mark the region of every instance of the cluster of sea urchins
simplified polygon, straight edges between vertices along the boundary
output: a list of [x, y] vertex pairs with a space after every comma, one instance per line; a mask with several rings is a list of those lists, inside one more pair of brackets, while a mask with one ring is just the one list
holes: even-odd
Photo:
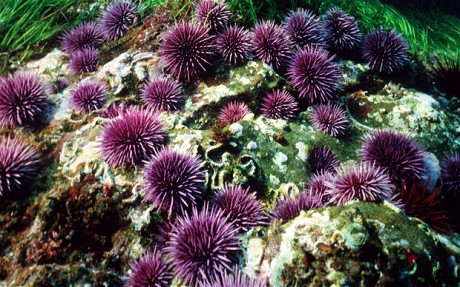
[[98, 59], [99, 49], [105, 41], [113, 41], [125, 35], [130, 25], [133, 24], [135, 16], [137, 13], [137, 8], [132, 2], [125, 0], [115, 1], [102, 12], [97, 22], [90, 21], [81, 23], [76, 27], [64, 32], [61, 38], [61, 50], [69, 55], [69, 67], [72, 72], [79, 75], [85, 73], [95, 71], [98, 63]]

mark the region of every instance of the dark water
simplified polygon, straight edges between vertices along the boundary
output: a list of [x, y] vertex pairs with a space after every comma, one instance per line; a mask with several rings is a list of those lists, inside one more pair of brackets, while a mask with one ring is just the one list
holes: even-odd
[[414, 8], [420, 10], [426, 10], [439, 9], [446, 13], [460, 18], [460, 0], [441, 0], [437, 1], [433, 0], [382, 0], [383, 3], [388, 3], [401, 8], [407, 8], [412, 9]]

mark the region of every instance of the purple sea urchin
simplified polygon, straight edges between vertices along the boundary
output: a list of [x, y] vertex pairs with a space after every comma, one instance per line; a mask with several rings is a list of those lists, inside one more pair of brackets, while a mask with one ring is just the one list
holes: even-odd
[[99, 54], [98, 50], [91, 48], [80, 50], [71, 55], [69, 61], [69, 67], [72, 72], [79, 75], [85, 73], [95, 71], [97, 67], [98, 61], [98, 54]]
[[357, 48], [362, 40], [362, 34], [359, 29], [357, 21], [351, 16], [340, 10], [336, 9], [330, 9], [326, 14], [324, 24], [325, 34], [325, 38], [328, 44], [338, 51], [348, 51]]
[[243, 28], [239, 28], [235, 25], [226, 28], [222, 33], [218, 35], [216, 42], [217, 49], [220, 54], [226, 62], [235, 65], [243, 63], [248, 57], [251, 49], [250, 38], [249, 33]]
[[455, 155], [449, 156], [443, 158], [440, 165], [441, 166], [442, 190], [445, 193], [456, 196], [460, 196], [460, 155], [456, 153]]
[[218, 118], [221, 123], [225, 125], [228, 125], [238, 121], [251, 112], [249, 108], [246, 104], [242, 102], [235, 101], [229, 103], [221, 109]]
[[333, 136], [341, 136], [345, 134], [348, 128], [349, 121], [344, 110], [339, 105], [335, 104], [327, 103], [329, 104], [322, 104], [314, 106], [312, 112], [310, 116], [310, 120], [313, 126], [318, 129]]
[[103, 37], [95, 22], [88, 22], [84, 23], [81, 23], [76, 27], [65, 32], [62, 37], [61, 50], [68, 54], [72, 54], [78, 51], [85, 49], [91, 48], [98, 49], [102, 45], [103, 41]]
[[192, 157], [187, 153], [183, 153], [170, 147], [163, 147], [155, 152], [147, 165], [145, 169], [145, 195], [144, 200], [150, 201], [159, 206], [159, 208], [168, 210], [168, 217], [178, 213], [181, 215], [186, 214], [202, 197], [205, 174], [202, 161], [197, 157]]
[[164, 79], [155, 79], [146, 83], [142, 89], [141, 94], [141, 99], [146, 103], [148, 107], [154, 110], [161, 111], [173, 111], [180, 110], [183, 103], [182, 91], [180, 85], [175, 81]]
[[363, 161], [369, 162], [373, 162], [379, 167], [386, 171], [393, 183], [398, 184], [408, 180], [424, 178], [424, 164], [423, 151], [418, 142], [402, 134], [394, 132], [390, 130], [377, 130], [366, 135], [364, 141], [360, 154]]
[[269, 21], [260, 21], [252, 29], [252, 40], [255, 56], [264, 62], [270, 65], [276, 70], [283, 70], [287, 63], [291, 54], [289, 47], [290, 43], [286, 36], [282, 27]]
[[337, 65], [332, 62], [335, 56], [329, 57], [327, 52], [320, 48], [314, 48], [308, 47], [299, 51], [298, 51], [288, 67], [288, 78], [291, 83], [300, 93], [300, 97], [305, 97], [308, 103], [323, 103], [328, 102], [334, 98], [338, 86], [339, 74]]
[[16, 139], [6, 138], [2, 138], [0, 141], [0, 196], [5, 196], [10, 193], [23, 190], [32, 184], [38, 173], [39, 163], [39, 157], [34, 147], [25, 143], [24, 141]]
[[163, 40], [160, 49], [160, 53], [163, 62], [169, 72], [176, 78], [182, 81], [189, 83], [195, 78], [204, 73], [213, 66], [214, 48], [213, 41], [214, 37], [208, 34], [207, 29], [195, 24], [183, 22], [167, 34]]
[[201, 0], [197, 5], [195, 9], [196, 15], [197, 20], [210, 28], [210, 32], [213, 33], [222, 31], [228, 24], [231, 14], [227, 7], [224, 3], [218, 3], [213, 0]]
[[325, 172], [334, 173], [336, 169], [339, 166], [340, 162], [332, 151], [332, 150], [325, 146], [315, 146], [310, 152], [308, 158], [308, 163], [312, 174], [319, 174]]
[[302, 210], [307, 210], [324, 207], [321, 197], [316, 194], [311, 193], [307, 190], [300, 192], [294, 199], [287, 198], [289, 199], [278, 200], [274, 209], [271, 211], [270, 216], [272, 220], [281, 220], [282, 224], [298, 216]]
[[75, 110], [83, 114], [87, 114], [95, 110], [100, 109], [104, 106], [106, 99], [106, 95], [108, 91], [107, 87], [105, 83], [99, 80], [91, 79], [81, 81], [71, 92], [71, 104]]
[[162, 259], [160, 251], [155, 248], [153, 251], [147, 251], [141, 255], [138, 260], [130, 264], [131, 274], [125, 278], [124, 287], [165, 287], [169, 286], [173, 276], [170, 264], [166, 260]]
[[158, 115], [150, 110], [131, 108], [119, 117], [113, 119], [103, 126], [103, 130], [102, 139], [100, 145], [103, 159], [111, 166], [120, 166], [125, 167], [129, 165], [136, 165], [149, 158], [158, 147], [162, 145], [165, 139], [164, 129], [158, 119]]
[[371, 163], [366, 162], [362, 162], [358, 164], [354, 163], [348, 166], [341, 168], [330, 180], [325, 182], [327, 188], [324, 195], [330, 198], [329, 203], [335, 205], [343, 205], [352, 200], [353, 199], [358, 199], [362, 201], [375, 201], [379, 199], [388, 198], [392, 193], [393, 186], [391, 183], [390, 179], [383, 169]]
[[223, 272], [231, 271], [231, 266], [237, 262], [236, 254], [238, 247], [238, 240], [235, 234], [235, 230], [229, 222], [222, 210], [210, 209], [206, 203], [201, 212], [194, 209], [191, 216], [185, 214], [184, 217], [179, 217], [176, 227], [171, 234], [171, 240], [164, 249], [169, 255], [174, 266], [174, 270], [178, 277], [184, 279], [184, 284], [193, 286], [201, 284], [213, 279], [221, 277]]
[[409, 47], [406, 41], [400, 36], [393, 31], [378, 30], [367, 35], [363, 43], [363, 58], [373, 70], [382, 73], [390, 74], [391, 73], [400, 71], [405, 67], [408, 62], [408, 55]]
[[56, 94], [65, 90], [70, 84], [69, 80], [67, 78], [63, 77], [58, 77], [54, 83], [50, 84], [50, 93], [52, 94]]
[[268, 118], [273, 119], [294, 120], [298, 111], [298, 105], [293, 96], [289, 92], [280, 90], [275, 90], [267, 94], [267, 95], [262, 101], [260, 110], [263, 115]]
[[255, 193], [256, 192], [250, 193], [249, 188], [245, 189], [241, 185], [231, 186], [226, 185], [218, 191], [213, 200], [213, 207], [223, 210], [224, 214], [229, 215], [229, 220], [235, 228], [238, 233], [244, 233], [253, 228], [264, 224], [264, 213], [262, 203], [258, 200], [256, 200]]
[[129, 27], [133, 24], [135, 16], [137, 13], [137, 8], [132, 2], [126, 1], [114, 1], [102, 14], [99, 23], [100, 28], [104, 38], [110, 41], [117, 40], [125, 35]]
[[10, 74], [6, 77], [0, 77], [0, 124], [5, 127], [15, 127], [21, 125], [30, 124], [37, 120], [38, 116], [42, 114], [46, 104], [47, 97], [44, 86], [43, 86], [38, 77], [28, 73], [16, 73], [14, 74]]
[[308, 46], [319, 46], [323, 47], [325, 43], [324, 38], [324, 30], [321, 23], [320, 18], [310, 11], [300, 8], [296, 11], [292, 11], [284, 20], [283, 25], [286, 31], [291, 42], [298, 46], [300, 48], [304, 48]]

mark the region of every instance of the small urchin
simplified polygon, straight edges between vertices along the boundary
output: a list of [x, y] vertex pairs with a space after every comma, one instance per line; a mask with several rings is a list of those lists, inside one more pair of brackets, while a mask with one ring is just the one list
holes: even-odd
[[392, 30], [388, 31], [384, 30], [377, 30], [367, 35], [363, 42], [362, 51], [363, 58], [374, 71], [385, 74], [389, 74], [400, 71], [407, 65], [409, 58], [408, 56], [409, 46], [403, 38]]
[[243, 102], [235, 101], [233, 101], [221, 108], [218, 117], [218, 119], [222, 124], [227, 125], [234, 123], [244, 118], [247, 114], [251, 113], [251, 111], [247, 105]]
[[449, 194], [458, 197], [460, 196], [460, 154], [456, 153], [450, 156], [446, 156], [442, 159], [440, 164], [441, 168], [442, 189], [443, 193]]
[[338, 87], [339, 74], [337, 65], [333, 62], [334, 56], [329, 57], [328, 52], [318, 47], [308, 47], [298, 51], [289, 65], [287, 71], [288, 78], [291, 83], [299, 92], [301, 98], [306, 98], [308, 103], [325, 103], [331, 101], [335, 96], [336, 91]]
[[155, 150], [163, 144], [165, 140], [165, 132], [163, 127], [158, 118], [158, 114], [148, 109], [129, 108], [120, 116], [111, 120], [103, 126], [102, 138], [100, 142], [100, 147], [103, 159], [111, 166], [119, 166], [123, 167], [136, 165], [151, 157]]
[[152, 156], [145, 168], [144, 176], [145, 180], [145, 193], [144, 200], [152, 202], [160, 208], [168, 211], [168, 218], [177, 214], [181, 215], [185, 214], [202, 199], [204, 186], [205, 176], [204, 164], [199, 157], [191, 157], [188, 152], [182, 152], [177, 149], [168, 146], [157, 150]]
[[290, 46], [290, 42], [287, 37], [284, 30], [281, 26], [269, 21], [263, 21], [256, 23], [252, 29], [252, 43], [255, 56], [278, 71], [283, 71], [291, 55]]
[[134, 22], [135, 17], [137, 13], [137, 8], [132, 2], [128, 1], [115, 1], [102, 13], [99, 21], [99, 25], [103, 36], [107, 40], [111, 41], [116, 40], [124, 36], [128, 30], [129, 26], [131, 26]]
[[393, 183], [398, 185], [405, 181], [409, 181], [415, 179], [422, 179], [425, 177], [424, 160], [423, 150], [417, 141], [405, 135], [389, 130], [376, 130], [365, 135], [364, 142], [360, 154], [363, 161], [370, 162], [383, 169], [389, 176]]
[[30, 73], [17, 72], [4, 77], [0, 77], [0, 124], [4, 127], [14, 127], [34, 123], [43, 112], [46, 106], [47, 97], [44, 85], [43, 85], [38, 77]]
[[290, 12], [289, 14], [285, 19], [283, 23], [284, 28], [287, 32], [289, 38], [296, 46], [300, 48], [304, 48], [308, 46], [319, 46], [323, 47], [325, 45], [324, 34], [324, 30], [320, 18], [310, 11], [300, 8], [298, 10]]
[[214, 42], [213, 44], [214, 36], [209, 35], [207, 29], [199, 25], [185, 22], [182, 22], [167, 34], [162, 41], [160, 48], [160, 56], [167, 70], [177, 79], [189, 83], [194, 79], [203, 74], [213, 67], [213, 59], [215, 55]]
[[320, 208], [324, 206], [320, 196], [317, 194], [312, 193], [307, 190], [305, 190], [300, 193], [293, 199], [289, 198], [280, 200], [278, 200], [274, 209], [270, 212], [270, 216], [271, 220], [279, 220], [284, 223], [298, 216], [302, 210], [306, 211], [311, 209]]
[[23, 191], [32, 184], [38, 174], [40, 161], [37, 153], [34, 147], [19, 139], [13, 138], [2, 138], [0, 141], [0, 196], [6, 196], [12, 193]]
[[287, 91], [277, 89], [271, 92], [267, 93], [266, 97], [262, 101], [260, 110], [263, 115], [268, 118], [273, 119], [294, 120], [298, 111], [298, 105], [294, 97]]
[[142, 254], [137, 261], [130, 263], [130, 274], [124, 278], [124, 287], [165, 287], [170, 286], [173, 276], [172, 269], [168, 261], [161, 257], [161, 252], [155, 247], [152, 252], [149, 250]]
[[72, 54], [69, 59], [69, 67], [71, 71], [75, 74], [79, 75], [81, 74], [95, 71], [97, 67], [99, 51], [93, 48], [85, 48], [87, 49], [80, 50]]
[[180, 110], [183, 104], [183, 100], [182, 91], [181, 87], [179, 83], [175, 81], [166, 79], [153, 79], [145, 84], [141, 91], [141, 99], [146, 103], [148, 107], [154, 110], [161, 111], [175, 111]]
[[310, 115], [310, 120], [313, 126], [318, 129], [335, 137], [344, 135], [348, 131], [349, 122], [345, 110], [340, 106], [336, 104], [329, 103], [323, 104], [315, 105], [311, 114]]
[[319, 172], [321, 173], [316, 173], [312, 175], [308, 181], [308, 187], [307, 189], [310, 194], [314, 197], [319, 198], [324, 205], [325, 205], [329, 202], [330, 198], [329, 196], [325, 194], [327, 187], [325, 184], [328, 181], [330, 181], [333, 175], [331, 173], [323, 172]]
[[214, 33], [222, 31], [228, 24], [231, 14], [227, 7], [224, 3], [218, 3], [213, 0], [201, 0], [196, 6], [195, 11], [197, 20], [210, 28], [210, 32]]
[[195, 207], [190, 215], [186, 214], [182, 217], [178, 217], [176, 228], [174, 228], [171, 234], [170, 240], [164, 250], [168, 254], [173, 265], [174, 271], [176, 275], [184, 280], [184, 284], [191, 286], [195, 286], [201, 284], [205, 284], [209, 280], [222, 276], [224, 272], [230, 272], [233, 265], [237, 262], [238, 240], [235, 234], [235, 230], [228, 220], [228, 216], [224, 215], [223, 210], [211, 209], [206, 203], [199, 213]]
[[229, 216], [229, 220], [238, 232], [236, 233], [245, 233], [249, 230], [265, 223], [263, 207], [261, 201], [256, 199], [255, 192], [250, 192], [249, 188], [244, 188], [240, 185], [236, 185], [232, 186], [228, 185], [224, 185], [224, 187], [220, 189], [214, 197], [212, 203], [214, 207], [221, 209]]
[[235, 65], [242, 64], [249, 56], [250, 51], [252, 46], [250, 45], [251, 38], [248, 32], [244, 28], [240, 28], [235, 25], [228, 27], [221, 33], [217, 36], [216, 43], [217, 49], [221, 56], [222, 55], [225, 62]]
[[81, 50], [89, 48], [93, 48], [98, 49], [102, 45], [103, 41], [103, 37], [99, 29], [99, 28], [95, 22], [84, 22], [86, 23], [81, 23], [76, 27], [67, 31], [66, 30], [62, 36], [61, 45], [61, 50], [68, 54], [71, 54]]
[[104, 106], [106, 100], [106, 96], [108, 89], [105, 83], [100, 80], [94, 79], [86, 79], [79, 83], [71, 92], [71, 104], [74, 109], [79, 112], [83, 114], [88, 114], [93, 111], [100, 109]]
[[325, 172], [330, 173], [334, 173], [336, 169], [340, 164], [340, 162], [336, 156], [331, 149], [325, 146], [315, 146], [309, 153], [308, 159], [308, 163], [310, 170], [312, 174], [317, 174]]
[[328, 187], [325, 191], [325, 196], [330, 197], [329, 204], [336, 205], [343, 205], [354, 199], [358, 199], [362, 201], [375, 201], [387, 198], [391, 196], [394, 187], [385, 171], [372, 163], [367, 162], [353, 163], [337, 170], [337, 173], [327, 181], [324, 184]]
[[357, 48], [362, 40], [362, 34], [359, 29], [357, 21], [353, 17], [338, 9], [332, 7], [326, 14], [324, 22], [325, 36], [327, 43], [337, 51], [349, 51]]

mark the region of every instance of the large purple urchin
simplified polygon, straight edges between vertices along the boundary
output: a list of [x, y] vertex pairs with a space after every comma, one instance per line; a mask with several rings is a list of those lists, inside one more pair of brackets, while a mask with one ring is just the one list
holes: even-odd
[[245, 189], [241, 185], [231, 186], [226, 185], [218, 191], [213, 200], [213, 207], [223, 210], [224, 214], [229, 215], [229, 220], [238, 233], [245, 233], [249, 230], [258, 226], [265, 224], [264, 212], [261, 201], [257, 200], [255, 196], [256, 192], [250, 193], [249, 188]]
[[398, 185], [405, 181], [416, 179], [422, 179], [425, 177], [424, 160], [423, 151], [418, 142], [402, 134], [394, 132], [390, 130], [377, 130], [366, 135], [364, 141], [360, 154], [363, 161], [370, 162], [374, 162], [376, 166], [382, 168], [389, 176], [392, 182]]
[[204, 74], [207, 70], [213, 66], [214, 50], [214, 43], [213, 45], [214, 36], [209, 35], [207, 29], [199, 25], [183, 22], [167, 34], [163, 40], [160, 49], [160, 53], [163, 62], [167, 69], [173, 76], [181, 81], [189, 83], [200, 75]]
[[288, 78], [291, 83], [300, 93], [300, 97], [305, 97], [308, 103], [323, 103], [328, 102], [334, 98], [338, 86], [339, 74], [337, 66], [333, 61], [334, 57], [335, 56], [329, 57], [327, 51], [320, 48], [314, 48], [309, 47], [298, 51], [288, 67]]
[[267, 283], [248, 276], [244, 273], [239, 270], [237, 266], [235, 266], [231, 274], [226, 272], [224, 275], [214, 279], [206, 283], [202, 286], [225, 287], [266, 287]]
[[335, 205], [343, 205], [354, 199], [358, 199], [362, 201], [376, 201], [380, 199], [388, 198], [392, 193], [394, 187], [391, 183], [390, 179], [384, 170], [371, 163], [365, 162], [358, 163], [360, 164], [354, 163], [348, 166], [343, 167], [336, 172], [338, 173], [325, 182], [327, 188], [324, 195], [330, 198], [329, 203]]
[[101, 109], [104, 105], [106, 100], [106, 96], [108, 89], [105, 83], [99, 80], [93, 79], [89, 79], [81, 81], [71, 92], [71, 104], [75, 110], [83, 114], [87, 114], [95, 110]]
[[17, 73], [13, 74], [10, 74], [6, 77], [0, 77], [0, 125], [7, 127], [15, 127], [20, 125], [31, 124], [42, 114], [46, 104], [47, 97], [44, 86], [43, 86], [38, 77], [28, 73]]
[[287, 32], [288, 36], [292, 43], [296, 44], [300, 48], [304, 48], [308, 46], [318, 46], [322, 47], [325, 45], [324, 34], [324, 30], [321, 23], [320, 18], [310, 11], [300, 8], [296, 11], [292, 11], [285, 19], [283, 23], [284, 28]]
[[155, 247], [153, 251], [147, 251], [141, 255], [137, 261], [130, 263], [130, 269], [131, 273], [126, 277], [124, 279], [124, 287], [165, 287], [170, 286], [171, 281], [173, 276], [170, 264], [165, 260], [161, 256], [160, 250], [159, 252]]
[[298, 105], [293, 96], [289, 92], [285, 91], [278, 90], [274, 90], [268, 94], [262, 101], [260, 110], [263, 115], [268, 118], [273, 119], [294, 120], [298, 111]]
[[238, 241], [233, 227], [228, 221], [228, 216], [224, 215], [223, 210], [210, 209], [206, 203], [200, 213], [194, 208], [191, 217], [187, 214], [178, 218], [176, 227], [171, 234], [170, 241], [164, 249], [167, 252], [174, 267], [175, 274], [184, 280], [184, 284], [194, 286], [205, 283], [212, 279], [221, 277], [223, 272], [231, 271], [231, 266], [237, 262]]
[[128, 1], [114, 1], [102, 14], [99, 23], [100, 28], [104, 38], [110, 41], [116, 40], [124, 36], [128, 30], [129, 26], [133, 24], [135, 17], [137, 13], [137, 8], [132, 2]]
[[270, 65], [276, 70], [283, 71], [291, 56], [290, 43], [282, 27], [270, 21], [260, 21], [252, 29], [252, 43], [255, 56], [264, 62]]
[[103, 125], [103, 132], [100, 146], [103, 159], [111, 166], [118, 166], [125, 167], [129, 165], [136, 165], [149, 158], [159, 146], [161, 146], [165, 140], [165, 132], [163, 127], [158, 118], [158, 114], [147, 109], [130, 108], [125, 111], [125, 113]]
[[220, 54], [226, 62], [234, 65], [241, 64], [247, 59], [248, 59], [251, 48], [252, 47], [250, 43], [251, 38], [248, 32], [243, 28], [239, 28], [235, 25], [226, 28], [222, 33], [218, 35], [216, 42], [217, 49]]
[[307, 190], [300, 192], [294, 199], [289, 198], [277, 201], [275, 208], [270, 212], [270, 216], [271, 220], [281, 220], [282, 224], [298, 216], [302, 210], [306, 211], [311, 209], [320, 208], [324, 206], [324, 204], [319, 194], [314, 194]]
[[217, 3], [213, 0], [201, 0], [197, 5], [195, 9], [197, 20], [210, 28], [210, 32], [213, 33], [222, 31], [228, 24], [231, 14], [227, 7], [224, 3]]
[[310, 152], [308, 158], [308, 163], [312, 174], [319, 174], [325, 172], [330, 173], [334, 173], [336, 169], [340, 164], [340, 162], [336, 156], [332, 151], [332, 150], [325, 146], [315, 146]]
[[97, 67], [98, 61], [98, 57], [99, 51], [93, 48], [88, 48], [76, 52], [71, 55], [69, 61], [69, 67], [71, 71], [75, 74], [79, 75], [85, 73], [95, 71]]
[[328, 44], [338, 51], [349, 51], [357, 48], [362, 40], [362, 34], [359, 29], [357, 21], [353, 17], [338, 9], [332, 9], [329, 10], [326, 14], [324, 22], [325, 38]]
[[408, 55], [409, 47], [406, 41], [400, 36], [393, 31], [378, 30], [367, 35], [363, 43], [363, 58], [373, 70], [382, 73], [390, 74], [391, 73], [400, 71], [405, 67], [408, 62]]
[[91, 48], [98, 49], [102, 45], [103, 41], [103, 37], [99, 29], [99, 28], [95, 22], [87, 22], [85, 23], [81, 23], [76, 27], [65, 32], [62, 37], [61, 44], [61, 50], [68, 54], [72, 54], [78, 51], [85, 49]]
[[169, 147], [163, 147], [155, 152], [146, 167], [144, 176], [145, 180], [145, 195], [144, 200], [152, 202], [157, 205], [162, 209], [167, 209], [169, 218], [174, 214], [184, 215], [194, 206], [196, 206], [198, 200], [202, 199], [205, 177], [205, 171], [203, 167], [204, 163], [197, 157], [191, 157], [188, 152], [184, 153]]
[[234, 101], [227, 104], [227, 105], [220, 109], [220, 114], [219, 112], [218, 118], [221, 123], [225, 125], [228, 125], [238, 121], [244, 118], [247, 114], [251, 113], [251, 111], [247, 105], [243, 102]]
[[141, 94], [141, 99], [146, 103], [148, 107], [158, 111], [175, 111], [180, 110], [183, 103], [182, 91], [180, 84], [175, 81], [164, 79], [155, 79], [146, 83], [142, 89]]
[[0, 196], [5, 196], [10, 193], [21, 191], [31, 185], [35, 179], [38, 173], [39, 164], [40, 162], [39, 157], [34, 147], [25, 143], [24, 141], [16, 139], [6, 138], [2, 138], [0, 141]]
[[329, 104], [320, 104], [313, 107], [313, 110], [310, 116], [310, 120], [313, 126], [318, 129], [335, 137], [344, 135], [348, 129], [349, 123], [345, 110], [339, 105], [335, 104], [327, 103]]
[[460, 196], [460, 155], [456, 153], [451, 156], [447, 156], [442, 159], [440, 164], [441, 168], [442, 191], [451, 195]]

